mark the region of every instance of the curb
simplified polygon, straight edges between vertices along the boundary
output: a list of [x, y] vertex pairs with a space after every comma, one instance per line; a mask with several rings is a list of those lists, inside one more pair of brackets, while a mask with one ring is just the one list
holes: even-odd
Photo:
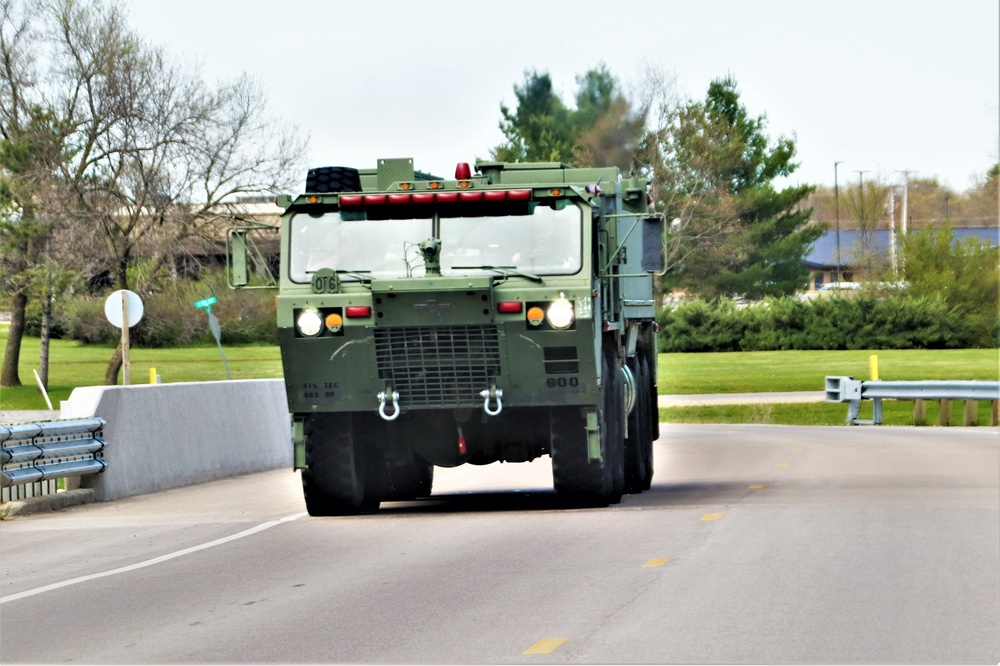
[[21, 500], [14, 500], [4, 504], [7, 509], [6, 519], [16, 516], [21, 516], [36, 513], [53, 511], [96, 501], [96, 494], [93, 488], [81, 488], [60, 492], [55, 494], [38, 496]]

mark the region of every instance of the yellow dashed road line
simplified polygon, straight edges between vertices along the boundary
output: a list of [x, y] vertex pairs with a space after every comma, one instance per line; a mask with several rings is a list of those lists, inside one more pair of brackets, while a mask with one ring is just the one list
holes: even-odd
[[726, 514], [722, 513], [709, 513], [702, 516], [700, 520], [703, 521], [713, 521], [721, 519]]
[[643, 568], [652, 568], [661, 567], [669, 561], [669, 558], [663, 557], [661, 558], [653, 558], [649, 560], [643, 564]]
[[753, 490], [757, 490], [765, 488], [765, 484], [754, 484], [752, 485], [747, 486], [747, 489]]
[[538, 642], [528, 649], [522, 654], [549, 654], [555, 650], [568, 640], [567, 638], [547, 638]]

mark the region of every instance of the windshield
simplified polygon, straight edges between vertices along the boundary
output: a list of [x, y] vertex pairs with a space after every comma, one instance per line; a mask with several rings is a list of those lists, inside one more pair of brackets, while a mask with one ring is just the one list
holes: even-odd
[[[582, 220], [580, 208], [568, 204], [560, 210], [539, 204], [527, 215], [456, 217], [439, 217], [442, 275], [498, 274], [487, 267], [508, 268], [535, 275], [574, 274], [580, 270], [582, 253]], [[290, 224], [290, 277], [294, 282], [307, 283], [318, 269], [327, 268], [340, 272], [343, 281], [371, 278], [394, 278], [425, 275], [424, 264], [418, 244], [433, 237], [433, 219], [429, 217], [405, 219], [367, 219], [364, 212], [331, 211], [323, 213], [301, 213], [293, 215]]]

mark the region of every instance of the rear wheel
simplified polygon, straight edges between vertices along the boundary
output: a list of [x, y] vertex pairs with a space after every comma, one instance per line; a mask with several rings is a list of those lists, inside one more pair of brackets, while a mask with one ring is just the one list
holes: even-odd
[[303, 492], [308, 513], [313, 516], [350, 515], [378, 508], [381, 492], [380, 481], [381, 453], [373, 447], [367, 446], [356, 431], [353, 414], [323, 414], [313, 416], [306, 422], [305, 443], [306, 468], [302, 472]]
[[640, 375], [639, 383], [645, 393], [645, 398], [642, 402], [644, 409], [642, 416], [642, 421], [645, 426], [645, 434], [642, 445], [644, 461], [644, 475], [640, 486], [640, 490], [649, 490], [653, 476], [653, 445], [655, 429], [654, 424], [658, 424], [658, 408], [657, 397], [653, 389], [654, 385], [650, 376], [649, 362], [644, 354], [640, 361]]
[[385, 467], [385, 488], [383, 500], [388, 501], [406, 501], [429, 496], [432, 490], [434, 470], [434, 466], [422, 461], [416, 461], [408, 464], [397, 464], [387, 463]]
[[643, 367], [644, 359], [637, 355], [636, 361], [629, 365], [636, 380], [636, 404], [628, 418], [629, 431], [625, 444], [625, 493], [637, 493], [643, 491], [647, 473], [647, 450], [650, 428], [648, 422], [649, 417], [647, 404], [649, 391], [643, 376]]

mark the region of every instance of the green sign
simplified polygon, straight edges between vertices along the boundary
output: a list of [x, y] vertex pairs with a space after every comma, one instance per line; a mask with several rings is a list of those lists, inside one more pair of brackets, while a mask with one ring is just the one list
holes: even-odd
[[210, 313], [211, 309], [211, 306], [218, 301], [217, 297], [213, 296], [208, 298], [195, 302], [194, 306], [198, 309], [203, 309]]

